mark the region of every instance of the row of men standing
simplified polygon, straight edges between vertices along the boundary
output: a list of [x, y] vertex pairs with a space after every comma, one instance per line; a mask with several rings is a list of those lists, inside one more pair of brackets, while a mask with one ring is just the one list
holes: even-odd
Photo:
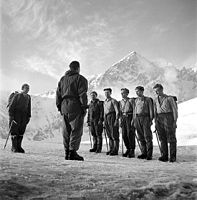
[[83, 131], [83, 124], [86, 113], [86, 109], [89, 107], [88, 114], [88, 119], [87, 121], [94, 139], [94, 147], [89, 151], [100, 153], [102, 148], [102, 130], [104, 124], [109, 140], [109, 150], [106, 155], [118, 155], [119, 147], [119, 119], [123, 134], [123, 139], [127, 150], [124, 154], [125, 157], [135, 157], [135, 128], [136, 128], [141, 146], [142, 154], [137, 158], [151, 160], [153, 152], [152, 133], [150, 127], [151, 127], [153, 118], [155, 118], [156, 128], [160, 137], [162, 156], [158, 159], [165, 162], [168, 161], [168, 141], [170, 144], [170, 161], [172, 162], [176, 161], [176, 138], [175, 134], [177, 117], [177, 112], [176, 105], [173, 98], [164, 94], [162, 85], [156, 84], [154, 88], [158, 97], [154, 102], [154, 107], [151, 98], [143, 96], [144, 88], [141, 86], [136, 87], [137, 98], [128, 98], [129, 91], [124, 87], [121, 92], [123, 98], [118, 104], [118, 101], [111, 97], [112, 90], [109, 88], [104, 89], [106, 98], [103, 104], [97, 98], [96, 92], [91, 92], [92, 100], [89, 106], [87, 98], [88, 83], [86, 78], [79, 74], [80, 70], [80, 64], [76, 61], [70, 62], [70, 70], [59, 80], [56, 96], [56, 106], [63, 116], [63, 138], [65, 153], [65, 159], [74, 160], [85, 160], [77, 152], [79, 148]]
[[158, 131], [160, 137], [162, 156], [158, 159], [161, 161], [168, 161], [168, 141], [170, 144], [170, 161], [173, 162], [176, 160], [176, 143], [175, 130], [176, 124], [174, 124], [174, 118], [177, 118], [177, 113], [176, 104], [173, 98], [162, 93], [159, 91], [163, 91], [163, 86], [160, 84], [156, 84], [154, 88], [156, 93], [161, 95], [162, 99], [156, 98], [154, 102], [151, 98], [144, 96], [144, 89], [141, 85], [135, 88], [137, 98], [128, 98], [129, 91], [126, 87], [121, 89], [122, 100], [118, 102], [118, 101], [111, 97], [112, 89], [108, 88], [104, 89], [105, 93], [106, 99], [103, 103], [97, 99], [97, 94], [95, 91], [91, 92], [91, 97], [92, 99], [89, 106], [87, 122], [93, 137], [93, 147], [90, 152], [100, 153], [102, 148], [102, 133], [103, 121], [106, 132], [109, 139], [109, 150], [106, 154], [111, 156], [118, 155], [119, 147], [119, 124], [122, 130], [122, 138], [127, 149], [123, 156], [131, 158], [135, 157], [135, 130], [137, 130], [137, 136], [142, 154], [137, 156], [140, 159], [152, 160], [153, 148], [151, 125], [155, 114], [155, 118], [156, 128]]

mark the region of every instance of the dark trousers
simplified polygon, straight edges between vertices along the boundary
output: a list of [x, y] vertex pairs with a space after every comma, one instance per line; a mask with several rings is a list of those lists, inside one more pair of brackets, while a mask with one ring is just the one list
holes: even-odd
[[131, 127], [132, 115], [127, 115], [129, 116], [122, 116], [121, 121], [122, 135], [124, 143], [127, 149], [131, 149], [134, 150], [135, 148], [135, 128], [136, 127], [132, 126]]
[[158, 132], [159, 139], [161, 144], [161, 152], [163, 157], [168, 158], [168, 142], [170, 145], [170, 158], [175, 158], [176, 160], [177, 139], [176, 141], [176, 130], [173, 126], [173, 123], [174, 121], [172, 113], [166, 113], [162, 114], [159, 114], [156, 119], [156, 124], [155, 124], [157, 132]]
[[114, 113], [111, 113], [105, 116], [105, 122], [104, 122], [105, 124], [106, 132], [109, 139], [109, 144], [110, 152], [113, 152], [118, 153], [119, 149], [119, 133], [118, 126], [114, 126], [115, 121], [116, 117], [115, 111]]
[[134, 119], [134, 124], [137, 131], [138, 136], [142, 149], [142, 154], [147, 155], [147, 157], [152, 157], [153, 150], [152, 135], [150, 121], [150, 117], [148, 116], [137, 116], [135, 120]]
[[102, 145], [102, 139], [103, 125], [98, 123], [98, 120], [92, 120], [91, 124], [90, 125], [90, 130], [93, 137], [93, 149], [98, 149], [98, 150], [100, 149], [101, 151]]
[[[11, 136], [23, 136], [25, 132], [27, 124], [27, 114], [22, 112], [17, 112], [14, 114], [14, 118], [9, 119], [9, 127], [12, 129], [10, 130]], [[11, 127], [12, 120], [15, 120], [17, 123], [17, 125], [13, 124]]]
[[64, 114], [63, 117], [63, 142], [65, 151], [73, 150], [76, 151], [79, 149], [82, 135], [83, 134], [83, 130], [84, 116], [80, 113], [81, 114], [75, 113], [71, 113], [73, 114]]

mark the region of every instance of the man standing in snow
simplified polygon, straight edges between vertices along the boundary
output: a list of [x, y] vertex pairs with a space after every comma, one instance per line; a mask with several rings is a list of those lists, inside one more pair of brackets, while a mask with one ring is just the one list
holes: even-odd
[[147, 97], [144, 96], [144, 87], [140, 86], [137, 86], [135, 89], [136, 93], [138, 97], [136, 98], [135, 102], [134, 117], [133, 115], [134, 121], [134, 125], [137, 131], [138, 136], [141, 146], [142, 154], [138, 156], [139, 159], [143, 159], [152, 160], [153, 146], [152, 139], [152, 135], [151, 128], [153, 117], [153, 107], [151, 98]]
[[[27, 84], [23, 84], [22, 87], [22, 92], [20, 93], [15, 93], [15, 94], [12, 99], [9, 103], [8, 107], [9, 117], [9, 123], [11, 136], [12, 144], [12, 152], [25, 153], [24, 149], [21, 146], [23, 138], [24, 132], [25, 134], [26, 127], [30, 120], [31, 114], [31, 99], [29, 94], [28, 96], [29, 89], [29, 85]], [[15, 125], [13, 127], [13, 123], [14, 121]]]
[[106, 154], [111, 156], [118, 155], [119, 147], [119, 125], [118, 127], [119, 111], [118, 102], [113, 98], [111, 97], [112, 89], [110, 88], [104, 88], [106, 99], [104, 102], [104, 124], [109, 140], [109, 150]]
[[87, 121], [90, 131], [93, 137], [93, 148], [89, 151], [92, 152], [101, 153], [102, 147], [102, 138], [103, 124], [104, 116], [103, 118], [104, 111], [103, 106], [103, 102], [98, 99], [97, 97], [97, 93], [94, 91], [89, 95], [91, 95], [91, 99], [92, 99], [89, 105]]
[[63, 140], [65, 152], [65, 160], [78, 160], [82, 161], [85, 159], [81, 156], [76, 152], [78, 151], [80, 145], [81, 139], [83, 132], [83, 125], [87, 107], [87, 102], [88, 104], [87, 98], [88, 82], [86, 78], [79, 74], [80, 72], [80, 65], [78, 61], [72, 61], [69, 66], [70, 68], [60, 80], [58, 86], [56, 93], [56, 104], [58, 109], [63, 116]]
[[121, 91], [122, 99], [119, 103], [120, 107], [120, 121], [121, 121], [120, 125], [122, 129], [122, 135], [124, 143], [127, 149], [123, 156], [124, 157], [132, 158], [135, 157], [135, 128], [133, 125], [133, 123], [131, 124], [133, 117], [133, 112], [135, 103], [135, 99], [134, 98], [130, 98], [128, 97], [129, 91], [127, 88], [122, 88]]
[[176, 138], [176, 124], [178, 116], [177, 106], [172, 96], [169, 96], [163, 93], [163, 87], [161, 84], [157, 84], [152, 88], [154, 89], [156, 94], [157, 94], [157, 98], [154, 101], [155, 124], [155, 126], [158, 133], [158, 134], [161, 145], [161, 152], [162, 156], [158, 159], [161, 161], [166, 162], [168, 161], [168, 142], [170, 145], [170, 162], [175, 162], [176, 160], [177, 141]]

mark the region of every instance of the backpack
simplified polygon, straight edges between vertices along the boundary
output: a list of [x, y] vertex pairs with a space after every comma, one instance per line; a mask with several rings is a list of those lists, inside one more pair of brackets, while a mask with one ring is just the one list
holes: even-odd
[[176, 105], [176, 109], [178, 110], [178, 106], [177, 101], [178, 100], [176, 96], [168, 95], [168, 97], [172, 97], [173, 98]]
[[18, 91], [14, 91], [16, 92], [13, 92], [9, 95], [7, 107], [8, 108], [11, 104], [16, 95], [20, 93]]

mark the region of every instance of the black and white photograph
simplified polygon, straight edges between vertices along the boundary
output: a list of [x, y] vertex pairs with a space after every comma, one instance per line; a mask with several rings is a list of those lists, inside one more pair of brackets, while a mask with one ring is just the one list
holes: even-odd
[[0, 185], [0, 200], [165, 200], [197, 200], [197, 0], [0, 0]]

